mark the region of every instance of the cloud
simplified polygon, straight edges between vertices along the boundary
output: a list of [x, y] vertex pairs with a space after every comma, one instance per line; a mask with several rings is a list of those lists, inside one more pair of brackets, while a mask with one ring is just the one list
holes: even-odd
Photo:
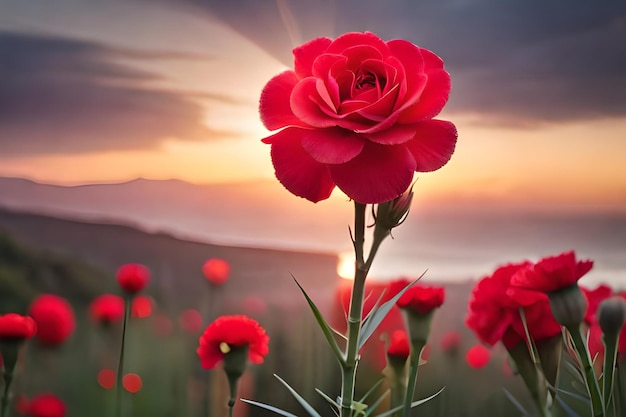
[[348, 31], [372, 31], [387, 39], [405, 38], [434, 51], [444, 58], [453, 79], [453, 91], [448, 108], [449, 112], [477, 115], [486, 123], [517, 125], [585, 119], [626, 116], [626, 2], [616, 0], [599, 3], [585, 0], [520, 0], [514, 1], [492, 0], [442, 0], [434, 2], [421, 2], [410, 0], [393, 0], [385, 2], [355, 0], [304, 2], [292, 2], [285, 0], [235, 0], [227, 2], [212, 0], [200, 2], [188, 0], [196, 12], [201, 9], [209, 16], [227, 24], [286, 64], [291, 65], [291, 48], [301, 42], [319, 36], [333, 37]]
[[202, 57], [167, 52], [155, 53], [114, 49], [98, 43], [61, 38], [0, 31], [0, 55], [2, 59], [0, 66], [0, 148], [3, 155], [29, 155], [59, 153], [78, 153], [105, 150], [132, 150], [158, 147], [163, 139], [175, 137], [181, 140], [206, 140], [216, 137], [219, 132], [212, 131], [201, 123], [204, 116], [204, 108], [187, 94], [158, 88], [154, 86], [160, 79], [157, 75], [117, 63], [122, 59], [201, 59]]

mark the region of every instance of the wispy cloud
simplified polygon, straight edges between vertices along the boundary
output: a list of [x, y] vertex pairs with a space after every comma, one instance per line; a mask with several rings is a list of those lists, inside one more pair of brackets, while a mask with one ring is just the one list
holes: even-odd
[[[158, 147], [165, 138], [176, 138], [180, 140], [210, 140], [234, 133], [213, 131], [202, 124], [205, 109], [188, 93], [168, 90], [155, 86], [162, 78], [154, 73], [136, 69], [120, 62], [125, 59], [205, 59], [209, 57], [169, 52], [156, 53], [122, 49], [118, 50], [99, 43], [56, 37], [0, 31], [0, 54], [2, 61], [0, 68], [0, 143], [3, 155], [28, 155], [52, 153], [75, 153], [108, 150], [144, 149]], [[231, 97], [210, 97], [214, 100], [236, 102]]]
[[202, 2], [188, 1], [194, 8], [229, 25], [241, 34], [287, 64], [291, 63], [291, 49], [294, 44], [319, 36], [334, 36], [347, 31], [373, 31], [387, 39], [401, 37], [433, 50], [444, 58], [453, 77], [453, 91], [448, 108], [452, 112], [477, 115], [486, 123], [518, 126], [571, 120], [626, 116], [626, 29], [626, 3], [621, 1], [596, 3], [584, 0], [558, 0], [547, 2], [540, 0], [509, 1], [493, 0], [443, 0], [435, 2], [420, 2], [409, 0], [394, 0], [383, 2], [355, 0], [304, 2], [237, 0], [227, 2], [206, 0]]

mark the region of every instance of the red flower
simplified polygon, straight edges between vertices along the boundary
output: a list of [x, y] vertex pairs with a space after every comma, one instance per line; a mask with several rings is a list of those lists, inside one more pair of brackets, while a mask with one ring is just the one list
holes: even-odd
[[153, 302], [151, 297], [147, 296], [137, 296], [133, 298], [131, 305], [131, 313], [132, 317], [139, 318], [145, 318], [149, 317], [152, 313], [152, 306]]
[[103, 294], [92, 301], [90, 308], [90, 314], [93, 319], [101, 324], [108, 325], [123, 319], [125, 307], [124, 301], [121, 296], [110, 294]]
[[35, 417], [64, 417], [66, 414], [66, 407], [63, 401], [61, 400], [53, 394], [45, 393], [44, 394], [40, 394], [31, 400], [28, 407], [28, 415]]
[[574, 251], [569, 251], [556, 256], [548, 257], [542, 259], [531, 267], [521, 271], [511, 278], [511, 286], [547, 293], [554, 292], [572, 286], [591, 269], [593, 265], [593, 261], [587, 260], [577, 262]]
[[120, 267], [117, 273], [117, 281], [122, 289], [129, 294], [133, 295], [143, 290], [150, 280], [150, 274], [148, 268], [140, 264], [125, 264]]
[[124, 375], [122, 380], [122, 384], [125, 390], [131, 393], [136, 393], [140, 391], [142, 387], [143, 383], [141, 377], [137, 374], [133, 373], [129, 373]]
[[206, 261], [203, 266], [203, 272], [206, 278], [211, 284], [218, 285], [222, 285], [228, 281], [230, 272], [230, 267], [229, 263], [225, 260], [217, 258], [213, 258]]
[[390, 343], [387, 349], [387, 355], [397, 357], [401, 359], [406, 360], [410, 355], [410, 347], [406, 331], [402, 330], [396, 330], [391, 334], [391, 338]]
[[36, 322], [30, 317], [21, 315], [14, 313], [7, 313], [9, 314], [0, 315], [0, 342], [5, 341], [20, 341], [28, 339], [34, 336], [37, 329]]
[[461, 336], [458, 332], [454, 331], [448, 331], [442, 336], [441, 343], [441, 347], [444, 352], [449, 353], [453, 352], [457, 350], [461, 344]]
[[262, 141], [272, 145], [271, 154], [277, 178], [293, 194], [315, 202], [328, 198], [336, 185], [352, 199], [361, 203], [380, 203], [394, 199], [408, 189], [415, 172], [435, 171], [446, 164], [454, 151], [457, 136], [455, 126], [450, 122], [432, 119], [440, 112], [447, 101], [450, 90], [450, 76], [444, 69], [444, 62], [433, 53], [404, 40], [383, 41], [375, 33], [346, 33], [334, 40], [323, 38], [314, 39], [294, 49], [294, 70], [285, 71], [271, 79], [263, 90], [260, 101], [261, 119], [268, 130], [284, 129]]
[[415, 284], [406, 290], [396, 303], [398, 307], [405, 309], [411, 310], [419, 314], [426, 315], [443, 304], [445, 296], [445, 290], [443, 287], [427, 286], [422, 286]]
[[609, 298], [612, 294], [612, 290], [609, 286], [602, 284], [595, 289], [591, 290], [581, 286], [580, 287], [585, 296], [587, 300], [588, 306], [585, 316], [585, 321], [588, 326], [592, 325], [592, 323], [596, 322], [596, 314], [599, 304], [605, 299]]
[[29, 310], [29, 314], [35, 321], [37, 325], [37, 332], [36, 336], [39, 341], [48, 346], [56, 346], [62, 343], [74, 332], [76, 323], [74, 313], [72, 308], [68, 301], [61, 297], [51, 294], [45, 294], [36, 298], [31, 305]]
[[551, 315], [549, 302], [547, 296], [541, 293], [536, 293], [524, 300], [527, 304], [522, 303], [509, 297], [510, 282], [512, 277], [520, 270], [528, 267], [530, 262], [517, 263], [498, 267], [491, 276], [481, 279], [473, 289], [470, 297], [468, 313], [466, 319], [466, 325], [473, 330], [481, 341], [492, 346], [501, 340], [506, 348], [511, 348], [526, 338], [519, 310], [522, 306], [525, 315], [530, 335], [536, 341], [557, 335], [561, 332], [561, 327]]
[[257, 364], [262, 363], [265, 355], [269, 352], [268, 346], [269, 338], [263, 328], [255, 320], [243, 315], [235, 316], [223, 316], [219, 317], [207, 327], [201, 336], [197, 353], [201, 359], [202, 367], [209, 370], [222, 360], [229, 349], [233, 347], [241, 347], [248, 345], [249, 349], [248, 353], [248, 357], [251, 362]]
[[485, 346], [481, 345], [475, 345], [469, 349], [466, 353], [466, 360], [469, 365], [473, 368], [477, 369], [481, 368], [485, 366], [489, 363], [490, 359], [490, 352]]
[[103, 369], [98, 372], [97, 380], [99, 385], [103, 388], [108, 390], [113, 388], [115, 385], [115, 381], [116, 375], [114, 370], [110, 369]]
[[194, 334], [200, 331], [202, 327], [203, 323], [203, 318], [199, 311], [195, 309], [189, 309], [182, 312], [179, 317], [179, 325], [185, 332]]

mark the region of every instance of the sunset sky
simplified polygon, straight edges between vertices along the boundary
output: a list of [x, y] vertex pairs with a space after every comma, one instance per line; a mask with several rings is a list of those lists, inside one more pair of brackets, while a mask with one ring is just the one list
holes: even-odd
[[0, 0], [0, 176], [14, 176], [61, 184], [116, 181], [142, 177], [159, 179], [176, 178], [198, 183], [233, 182], [274, 178], [267, 146], [259, 142], [267, 133], [258, 118], [258, 97], [266, 81], [291, 65], [291, 48], [318, 35], [332, 37], [348, 31], [373, 31], [384, 39], [405, 38], [442, 56], [452, 77], [453, 91], [441, 118], [453, 121], [459, 129], [457, 151], [446, 168], [419, 179], [420, 192], [438, 201], [486, 201], [495, 204], [555, 205], [561, 208], [583, 207], [626, 211], [626, 1], [591, 2], [586, 0], [497, 0], [379, 1], [347, 0], [304, 2], [281, 0], [196, 1], [122, 0], [96, 1], [70, 0]]

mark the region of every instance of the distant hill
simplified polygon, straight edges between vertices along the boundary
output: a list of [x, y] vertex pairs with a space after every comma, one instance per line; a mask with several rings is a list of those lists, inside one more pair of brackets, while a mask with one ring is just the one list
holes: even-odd
[[[103, 273], [95, 274], [105, 287], [114, 281], [114, 273], [121, 264], [135, 262], [145, 264], [151, 269], [153, 277], [150, 293], [164, 302], [182, 303], [189, 306], [198, 306], [207, 301], [208, 284], [202, 274], [202, 265], [209, 258], [216, 257], [226, 259], [231, 264], [231, 278], [220, 292], [221, 303], [238, 302], [248, 296], [260, 297], [270, 304], [279, 302], [282, 306], [301, 305], [301, 295], [291, 277], [292, 273], [321, 305], [329, 301], [339, 279], [336, 272], [337, 258], [334, 254], [213, 245], [179, 239], [163, 233], [149, 233], [127, 226], [70, 221], [51, 217], [0, 209], [0, 233], [4, 233], [21, 244], [61, 256], [67, 256], [100, 269]], [[3, 246], [3, 253], [18, 253], [13, 244]], [[21, 275], [14, 275], [12, 282], [22, 284]], [[21, 263], [28, 264], [26, 256]]]
[[33, 249], [19, 244], [7, 235], [0, 232], [0, 313], [15, 312], [25, 314], [32, 299], [41, 293], [53, 293], [70, 299], [76, 304], [85, 306], [93, 297], [106, 291], [115, 290], [113, 281], [106, 280], [107, 276], [103, 271], [79, 261], [74, 258], [50, 252]]

